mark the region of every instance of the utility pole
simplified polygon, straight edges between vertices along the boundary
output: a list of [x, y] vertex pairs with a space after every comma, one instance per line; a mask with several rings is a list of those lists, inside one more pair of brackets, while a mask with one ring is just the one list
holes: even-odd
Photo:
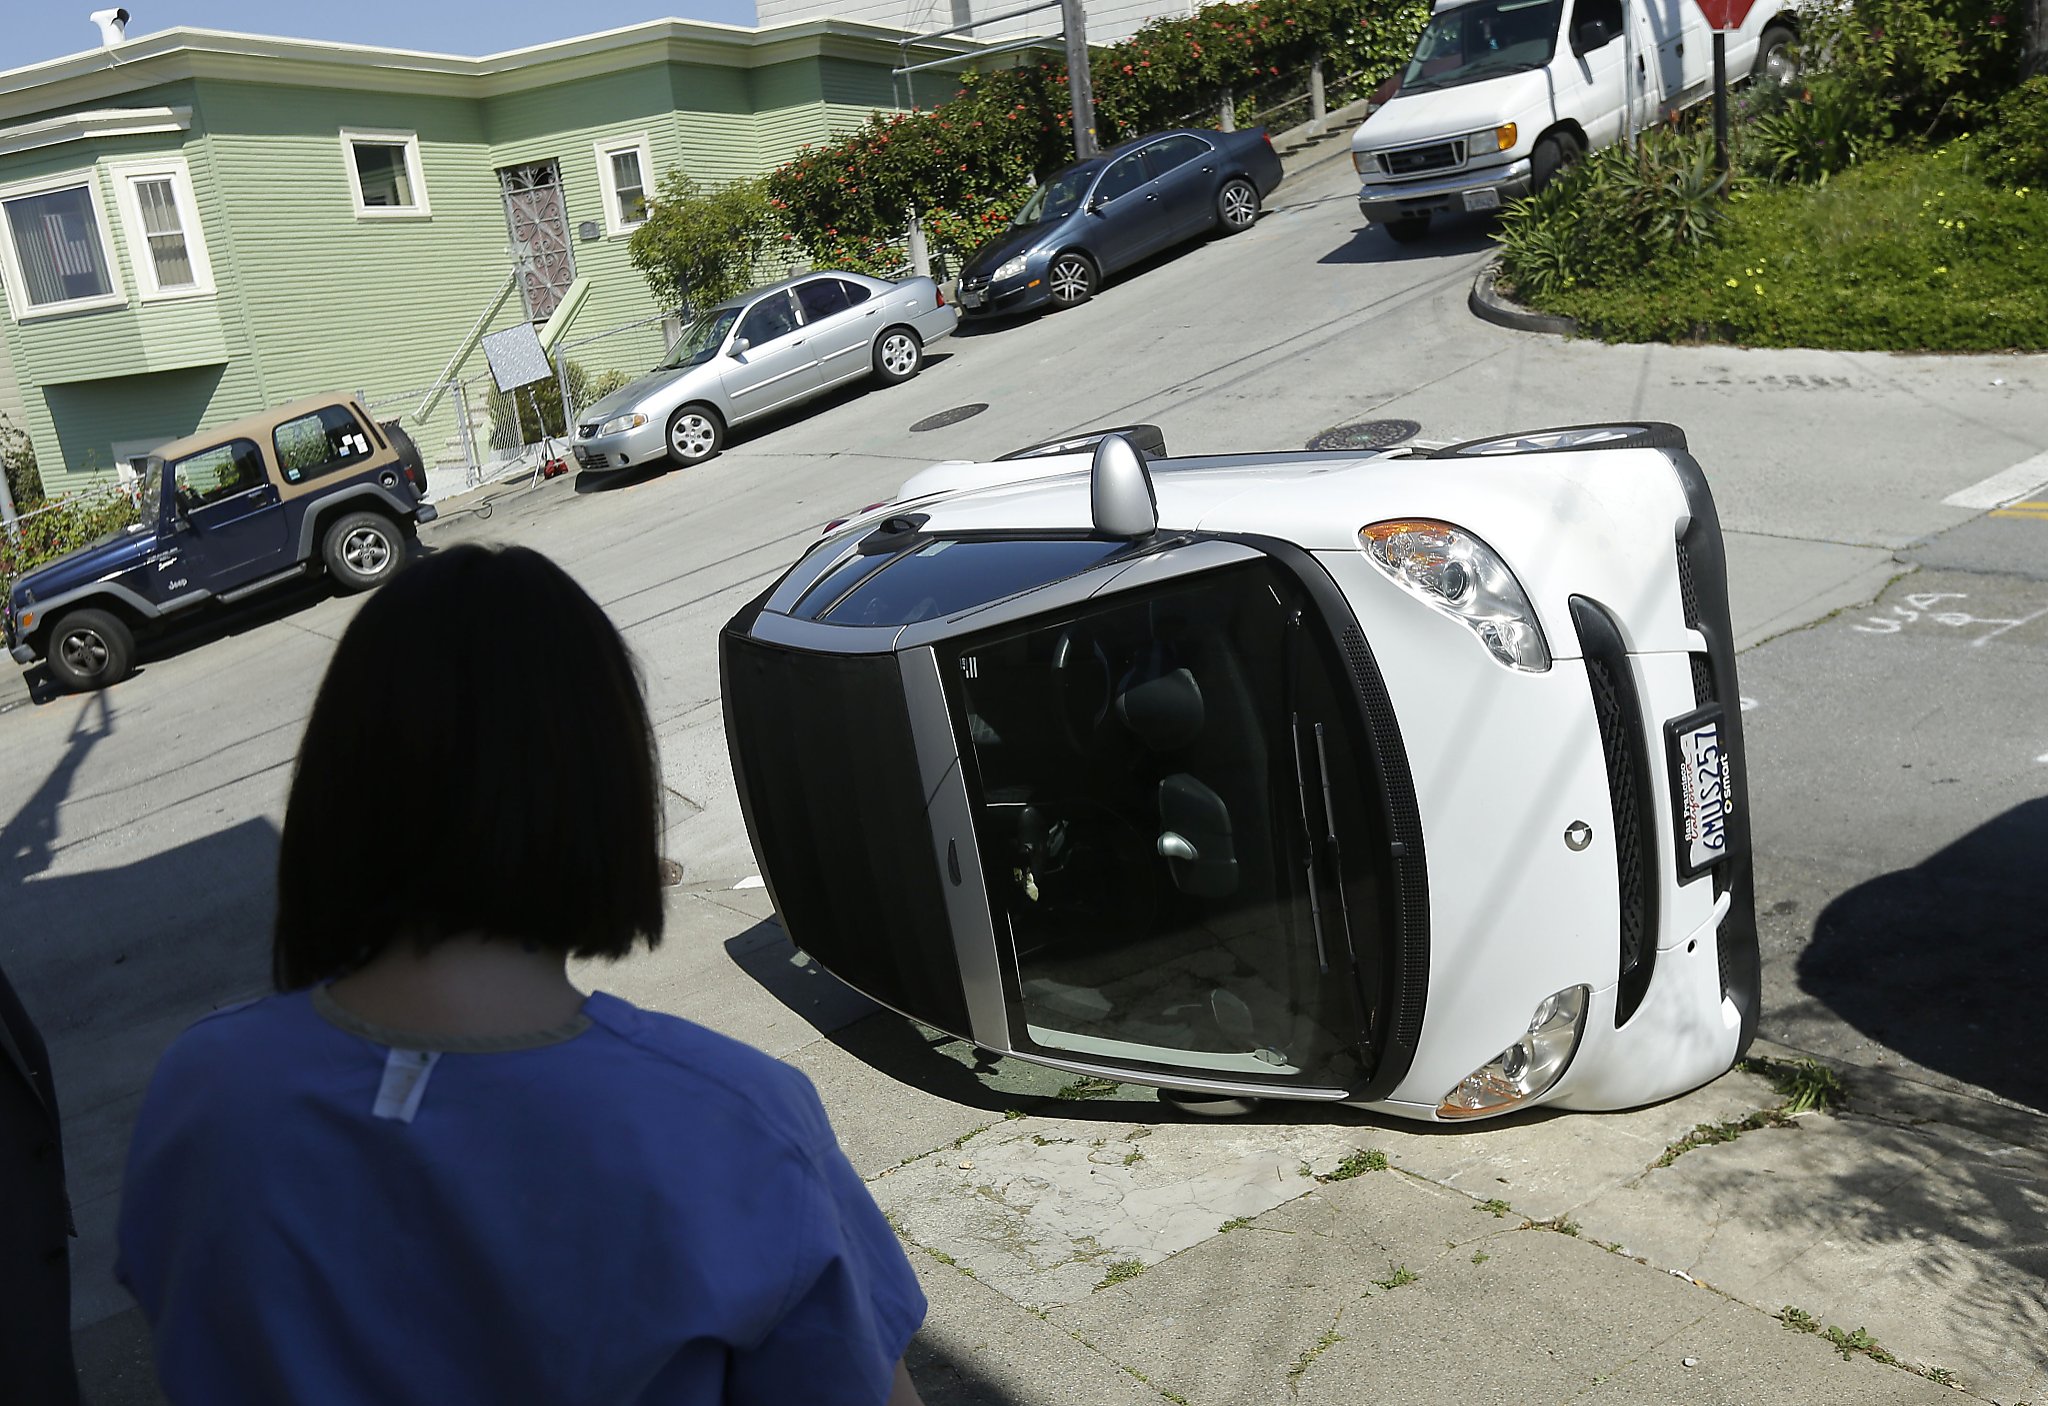
[[1095, 115], [1084, 5], [1081, 0], [1062, 0], [1064, 34], [1076, 156], [1078, 161], [1097, 155], [1099, 148], [1096, 138]]

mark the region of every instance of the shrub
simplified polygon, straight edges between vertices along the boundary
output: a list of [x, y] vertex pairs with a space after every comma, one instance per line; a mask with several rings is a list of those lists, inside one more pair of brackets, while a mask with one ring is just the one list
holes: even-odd
[[[506, 394], [491, 395], [491, 445], [498, 450], [539, 443], [546, 435], [568, 438], [569, 430], [564, 421], [559, 376], [551, 375], [548, 379]], [[586, 371], [575, 361], [567, 361], [565, 374], [573, 404], [579, 408], [593, 403], [597, 398]]]
[[706, 189], [680, 171], [670, 171], [661, 179], [644, 223], [631, 235], [629, 259], [646, 280], [659, 306], [671, 310], [713, 304], [747, 290], [756, 282], [756, 272], [781, 232], [763, 180], [739, 181]]
[[1980, 156], [1987, 178], [2009, 188], [2048, 186], [2048, 74], [2028, 80], [2001, 98], [1994, 111], [1992, 124], [1983, 132]]
[[1873, 117], [1853, 81], [1842, 74], [1818, 73], [1795, 96], [1756, 116], [1738, 132], [1736, 142], [1743, 168], [1765, 180], [1818, 184], [1850, 166], [1878, 138]]
[[1543, 299], [1573, 288], [1641, 277], [1645, 268], [1663, 261], [1690, 259], [1715, 242], [1727, 217], [1721, 176], [1714, 168], [1712, 140], [1706, 133], [1660, 130], [1645, 133], [1633, 149], [1619, 145], [1605, 147], [1571, 168], [1536, 195], [1513, 203], [1504, 215], [1498, 235], [1505, 278], [1523, 295]]
[[33, 569], [138, 521], [135, 500], [123, 490], [90, 490], [49, 501], [19, 522], [17, 535], [0, 532], [0, 580], [9, 584]]
[[43, 503], [45, 496], [33, 444], [28, 435], [0, 415], [0, 469], [4, 471], [9, 492], [17, 512], [26, 512]]
[[2018, 80], [2021, 44], [2015, 30], [2023, 27], [2008, 0], [1837, 0], [1805, 12], [1804, 52], [1814, 69], [1840, 80], [1829, 96], [1837, 108], [1830, 120], [1872, 143], [1928, 138], [1969, 130], [1983, 121], [1996, 97]]

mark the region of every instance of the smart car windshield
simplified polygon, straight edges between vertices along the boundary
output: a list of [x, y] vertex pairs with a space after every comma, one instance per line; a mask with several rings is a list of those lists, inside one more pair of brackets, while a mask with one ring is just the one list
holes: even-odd
[[1040, 187], [1010, 223], [1014, 229], [1065, 219], [1076, 212], [1100, 167], [1091, 166], [1072, 168], [1057, 175]]
[[1554, 50], [1562, 0], [1474, 0], [1434, 15], [1421, 35], [1400, 84], [1400, 93], [1407, 94], [1455, 86], [1539, 67], [1548, 62]]
[[719, 308], [700, 315], [673, 345], [668, 356], [657, 369], [678, 369], [701, 364], [713, 357], [739, 315], [738, 308]]

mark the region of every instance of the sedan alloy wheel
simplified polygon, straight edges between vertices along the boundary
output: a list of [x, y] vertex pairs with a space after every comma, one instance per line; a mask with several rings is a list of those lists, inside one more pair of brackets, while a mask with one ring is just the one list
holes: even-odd
[[1059, 307], [1071, 307], [1087, 301], [1095, 290], [1095, 269], [1086, 256], [1076, 253], [1065, 253], [1056, 258], [1048, 269], [1047, 282], [1054, 304]]

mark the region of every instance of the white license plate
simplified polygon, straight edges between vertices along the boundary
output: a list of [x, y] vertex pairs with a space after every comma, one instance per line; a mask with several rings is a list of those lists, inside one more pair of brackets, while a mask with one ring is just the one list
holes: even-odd
[[1500, 196], [1497, 190], [1489, 188], [1464, 191], [1463, 196], [1464, 208], [1468, 211], [1491, 210], [1500, 208]]
[[959, 293], [959, 302], [966, 307], [980, 307], [985, 299], [983, 293], [977, 290], [962, 289]]
[[1723, 724], [1719, 708], [1699, 711], [1668, 724], [1678, 862], [1681, 878], [1692, 878], [1727, 856], [1728, 824], [1734, 808], [1732, 763], [1723, 746]]

